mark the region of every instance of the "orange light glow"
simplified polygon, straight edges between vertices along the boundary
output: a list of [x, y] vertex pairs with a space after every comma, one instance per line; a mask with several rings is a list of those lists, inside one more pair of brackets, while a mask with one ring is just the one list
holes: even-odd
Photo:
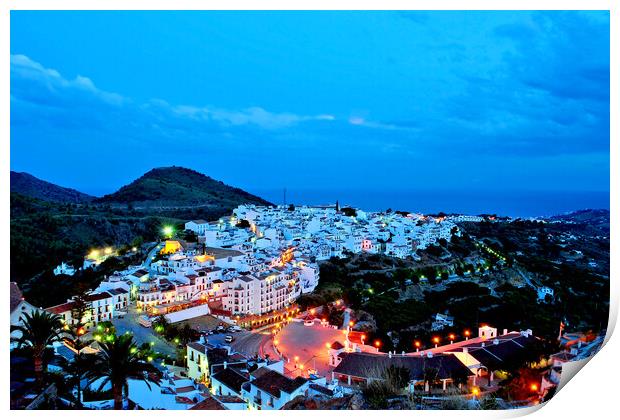
[[434, 337], [433, 340], [433, 342], [437, 344], [438, 342], [439, 344], [439, 339], [438, 337]]
[[311, 309], [310, 312], [313, 316], [315, 313], [315, 309]]
[[375, 347], [379, 347], [381, 346], [381, 342], [378, 340], [374, 342], [375, 346]]
[[279, 341], [278, 340], [274, 340], [274, 345], [278, 345], [279, 343]]
[[82, 327], [80, 327], [77, 332], [79, 334], [77, 335], [81, 335], [85, 334], [85, 329]]
[[364, 334], [362, 334], [361, 337], [362, 340], [365, 340], [366, 339], [366, 335]]
[[472, 389], [472, 393], [474, 396], [478, 396], [480, 393], [480, 392], [479, 388], [474, 388]]
[[454, 334], [449, 334], [449, 338], [452, 340], [454, 340], [455, 336]]
[[326, 348], [331, 349], [331, 344], [330, 343], [326, 343]]
[[350, 321], [349, 324], [350, 327], [353, 327], [354, 326], [354, 322], [352, 321]]
[[531, 384], [530, 389], [535, 392], [538, 391], [538, 385], [536, 384]]
[[467, 338], [468, 337], [470, 336], [470, 332], [469, 330], [465, 330], [464, 334]]
[[299, 359], [299, 356], [295, 356], [294, 359], [296, 361], [300, 360]]
[[414, 344], [416, 348], [419, 348], [421, 344], [419, 341], [415, 341]]

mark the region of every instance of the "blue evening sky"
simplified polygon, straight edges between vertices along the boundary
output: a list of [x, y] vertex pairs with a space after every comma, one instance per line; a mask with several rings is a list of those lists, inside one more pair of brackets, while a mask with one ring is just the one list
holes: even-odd
[[15, 12], [11, 13], [11, 168], [94, 194], [109, 193], [155, 166], [184, 165], [249, 191], [276, 190], [285, 186], [291, 190], [408, 190], [477, 192], [558, 191], [609, 191], [609, 12], [93, 12]]

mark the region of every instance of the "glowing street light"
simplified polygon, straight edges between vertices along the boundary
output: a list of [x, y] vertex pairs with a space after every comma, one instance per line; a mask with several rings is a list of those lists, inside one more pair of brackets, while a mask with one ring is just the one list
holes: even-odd
[[472, 390], [472, 394], [475, 400], [478, 395], [479, 397], [480, 392], [479, 388], [475, 387]]
[[374, 344], [375, 344], [375, 347], [377, 351], [378, 352], [381, 345], [381, 342], [378, 340], [376, 340]]
[[453, 344], [454, 338], [455, 340], [455, 336], [452, 332], [450, 335], [449, 333], [450, 343], [451, 344]]
[[326, 343], [326, 347], [327, 349], [331, 349], [331, 344], [330, 343]]
[[417, 341], [414, 342], [414, 346], [416, 347], [416, 352], [419, 352], [419, 349], [421, 345], [420, 341], [415, 340]]
[[464, 333], [464, 334], [467, 340], [468, 338], [469, 340], [470, 334], [471, 334], [469, 330], [465, 330]]
[[173, 235], [174, 231], [174, 228], [171, 226], [168, 225], [163, 227], [162, 231], [164, 235], [165, 236], [169, 237]]
[[353, 321], [349, 321], [349, 326], [352, 327], [354, 326], [354, 322]]
[[104, 250], [104, 251], [106, 255], [110, 255], [113, 251], [114, 250], [110, 247], [106, 247]]
[[538, 385], [534, 383], [532, 385], [531, 383], [530, 389], [531, 391], [536, 392], [538, 391]]
[[433, 341], [435, 345], [435, 348], [439, 347], [438, 346], [439, 341], [439, 337], [435, 337], [434, 336]]

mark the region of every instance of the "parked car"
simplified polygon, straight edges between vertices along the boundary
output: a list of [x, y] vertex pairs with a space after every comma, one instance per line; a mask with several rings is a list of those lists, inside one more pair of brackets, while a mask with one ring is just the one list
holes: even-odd
[[228, 343], [232, 343], [234, 341], [234, 337], [231, 335], [226, 335], [225, 338], [225, 342]]
[[218, 325], [216, 328], [216, 332], [220, 333], [225, 331], [225, 329], [223, 325]]
[[152, 321], [145, 315], [143, 315], [139, 317], [138, 322], [141, 326], [148, 328], [150, 328], [152, 325]]

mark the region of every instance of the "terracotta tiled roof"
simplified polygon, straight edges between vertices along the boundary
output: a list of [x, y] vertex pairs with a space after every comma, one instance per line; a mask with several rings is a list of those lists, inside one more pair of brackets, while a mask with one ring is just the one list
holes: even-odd
[[330, 346], [331, 349], [334, 350], [339, 350], [344, 348], [344, 346], [338, 341], [334, 341]]
[[349, 375], [361, 378], [373, 378], [380, 374], [390, 366], [399, 367], [403, 367], [409, 369], [410, 380], [419, 380], [423, 378], [425, 369], [430, 368], [437, 369], [439, 379], [447, 379], [452, 378], [454, 374], [471, 375], [474, 374], [453, 355], [436, 355], [430, 358], [421, 356], [394, 356], [390, 358], [387, 354], [363, 353], [341, 353], [342, 362], [334, 369], [334, 373], [338, 374]]
[[299, 377], [291, 379], [275, 371], [268, 370], [268, 371], [252, 381], [251, 384], [277, 398], [279, 398], [282, 391], [288, 394], [290, 394], [302, 386], [308, 381], [305, 378]]
[[18, 286], [16, 282], [11, 282], [10, 285], [10, 312], [12, 313], [19, 305], [24, 299], [21, 291]]
[[225, 408], [221, 403], [212, 397], [210, 397], [200, 402], [191, 407], [190, 410], [224, 410]]
[[45, 310], [47, 311], [58, 315], [68, 311], [70, 311], [74, 308], [75, 304], [74, 302], [68, 302], [48, 308]]
[[241, 388], [244, 382], [250, 381], [248, 377], [237, 371], [235, 369], [227, 368], [218, 373], [213, 375], [213, 379], [219, 381], [227, 387], [239, 393], [241, 392]]

